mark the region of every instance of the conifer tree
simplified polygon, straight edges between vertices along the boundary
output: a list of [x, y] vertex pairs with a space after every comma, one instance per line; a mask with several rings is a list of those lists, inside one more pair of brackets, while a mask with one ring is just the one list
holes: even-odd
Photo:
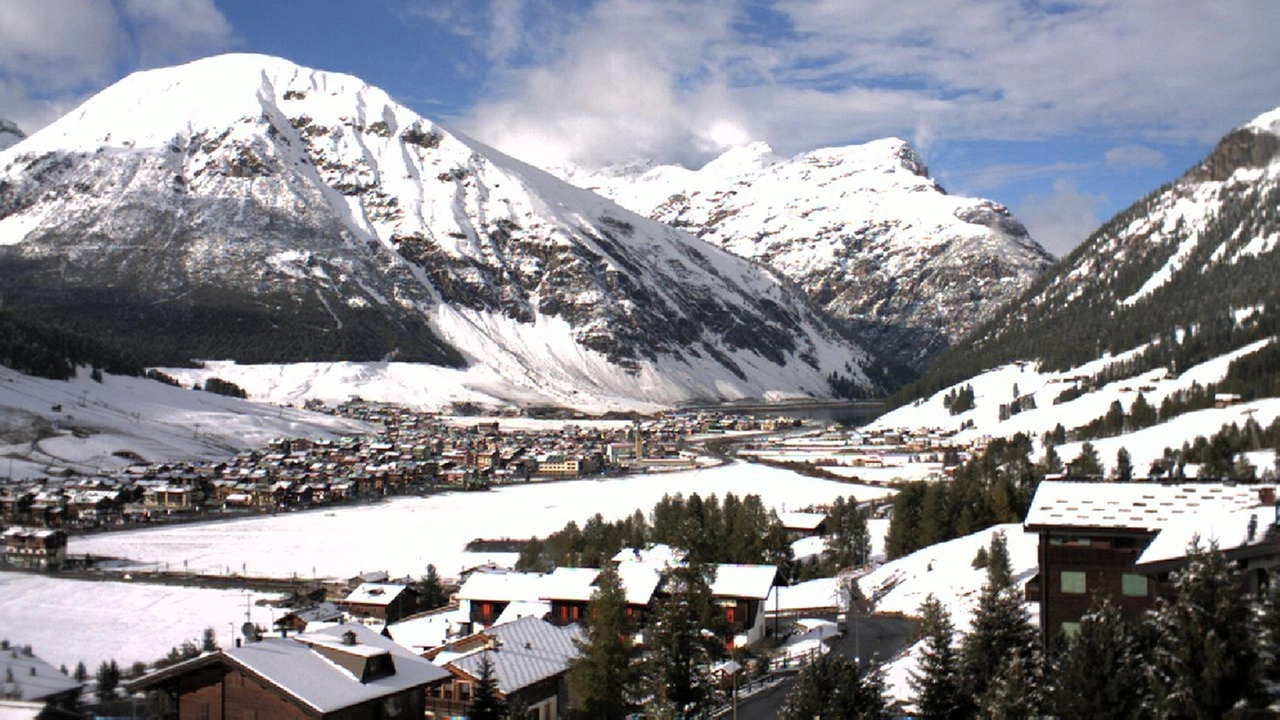
[[1133, 469], [1131, 456], [1125, 447], [1121, 447], [1117, 452], [1116, 465], [1113, 477], [1119, 482], [1131, 482], [1133, 478]]
[[1062, 637], [1063, 647], [1058, 659], [1052, 696], [1052, 709], [1059, 717], [1086, 717], [1101, 720], [1129, 718], [1139, 716], [1146, 690], [1141, 661], [1134, 638], [1123, 620], [1117, 607], [1105, 596], [1100, 600], [1095, 597], [1093, 606], [1081, 619], [1078, 634]]
[[77, 681], [83, 683], [88, 679], [88, 671], [83, 661], [79, 661], [76, 666], [72, 677]]
[[659, 717], [681, 717], [696, 716], [706, 710], [711, 701], [712, 680], [709, 675], [712, 662], [723, 654], [723, 642], [716, 631], [723, 629], [723, 623], [712, 600], [707, 568], [696, 563], [689, 562], [667, 572], [664, 584], [665, 597], [659, 600], [645, 633], [645, 653], [642, 660], [642, 692], [650, 698], [647, 710]]
[[212, 626], [205, 628], [202, 635], [201, 652], [216, 652], [220, 649], [217, 641], [216, 632]]
[[842, 720], [885, 717], [887, 712], [883, 674], [880, 666], [872, 666], [860, 675], [856, 666], [844, 656], [836, 653], [829, 653], [816, 658], [803, 668], [779, 712], [781, 720], [809, 720], [815, 718]]
[[474, 685], [471, 705], [468, 714], [469, 720], [500, 720], [506, 716], [507, 707], [505, 701], [499, 693], [498, 683], [494, 673], [494, 667], [486, 649], [482, 654], [479, 675]]
[[857, 500], [851, 496], [849, 498], [837, 497], [833, 503], [829, 515], [832, 526], [825, 542], [825, 548], [830, 557], [831, 564], [837, 569], [866, 564], [870, 554], [870, 537], [867, 525], [865, 511], [858, 507]]
[[967, 707], [959, 687], [958, 660], [953, 646], [954, 629], [947, 611], [940, 601], [931, 593], [921, 608], [921, 623], [919, 629], [923, 644], [916, 670], [911, 673], [909, 683], [916, 696], [916, 707], [921, 717], [931, 720], [959, 720], [971, 715], [971, 709]]
[[575, 715], [585, 718], [599, 718], [603, 720], [623, 720], [632, 712], [636, 681], [635, 662], [637, 651], [632, 639], [634, 628], [627, 613], [625, 592], [613, 564], [607, 564], [598, 577], [588, 608], [587, 636], [585, 642], [576, 642], [580, 654], [570, 662], [568, 674], [571, 694], [575, 701]]
[[[1001, 702], [1001, 707], [1008, 706], [1015, 698], [1007, 697], [1018, 689], [1016, 685], [1032, 684], [1039, 661], [1039, 635], [1029, 623], [1020, 592], [1013, 582], [1007, 547], [1002, 533], [994, 533], [988, 554], [987, 580], [981, 592], [969, 635], [965, 637], [961, 647], [961, 686], [968, 701], [978, 703], [981, 714], [987, 715], [985, 703]], [[996, 680], [1010, 686], [1004, 689], [991, 687]], [[1006, 668], [1004, 663], [1017, 662], [1017, 667]]]
[[1091, 442], [1084, 442], [1079, 455], [1071, 464], [1072, 474], [1078, 476], [1090, 477], [1101, 476], [1103, 472], [1099, 455]]
[[1219, 718], [1238, 705], [1259, 698], [1258, 672], [1259, 662], [1249, 617], [1250, 609], [1241, 594], [1226, 560], [1216, 547], [1202, 550], [1197, 541], [1188, 550], [1188, 565], [1176, 574], [1174, 600], [1161, 602], [1151, 619], [1155, 645], [1149, 661], [1149, 680], [1157, 714], [1168, 717]]
[[96, 696], [101, 701], [106, 701], [115, 698], [121, 675], [118, 665], [114, 659], [109, 662], [103, 661], [95, 674], [96, 688]]

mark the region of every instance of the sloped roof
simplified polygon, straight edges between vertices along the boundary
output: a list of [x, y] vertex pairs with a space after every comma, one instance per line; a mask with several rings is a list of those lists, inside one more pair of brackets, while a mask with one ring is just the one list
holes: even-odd
[[1274, 547], [1276, 542], [1275, 511], [1270, 507], [1254, 507], [1241, 510], [1222, 511], [1208, 511], [1175, 519], [1168, 524], [1159, 532], [1136, 562], [1140, 566], [1186, 558], [1190, 545], [1198, 539], [1201, 549], [1207, 549], [1212, 545], [1224, 552], [1270, 543]]
[[542, 574], [515, 572], [475, 572], [470, 575], [460, 588], [457, 595], [460, 600], [514, 601], [525, 600], [535, 600], [540, 597]]
[[26, 701], [39, 700], [80, 688], [80, 684], [34, 654], [28, 654], [29, 648], [10, 647], [0, 651], [0, 696], [15, 700]]
[[1039, 485], [1024, 523], [1026, 528], [1057, 527], [1099, 528], [1158, 531], [1175, 519], [1197, 515], [1203, 511], [1227, 511], [1259, 505], [1259, 485], [1228, 485], [1220, 483], [1099, 483], [1044, 481]]
[[367, 582], [360, 585], [345, 598], [343, 602], [369, 605], [388, 605], [407, 589], [406, 585]]
[[451, 661], [450, 665], [474, 678], [479, 678], [483, 656], [487, 656], [493, 664], [493, 671], [499, 690], [506, 696], [528, 686], [566, 671], [570, 660], [579, 654], [573, 640], [586, 638], [584, 631], [576, 625], [558, 627], [541, 619], [529, 617], [489, 628], [485, 633], [498, 641], [494, 649], [482, 649]]
[[[318, 712], [327, 713], [448, 679], [448, 672], [364, 626], [351, 624], [337, 626], [288, 638], [271, 638], [205, 655], [173, 666], [144, 677], [127, 685], [131, 691], [162, 685], [169, 679], [210, 663], [229, 662], [242, 668]], [[354, 675], [311, 648], [311, 644], [341, 647], [342, 651], [365, 656], [386, 652], [392, 655], [396, 673], [362, 683]], [[341, 636], [348, 631], [356, 634], [356, 646], [341, 646]]]
[[779, 520], [783, 527], [788, 529], [811, 530], [815, 530], [829, 516], [825, 513], [799, 512], [783, 512], [779, 514]]
[[588, 601], [595, 589], [594, 583], [601, 570], [593, 568], [579, 568], [559, 567], [541, 577], [539, 598], [549, 600]]
[[719, 564], [715, 566], [715, 578], [711, 585], [712, 596], [758, 599], [762, 600], [768, 597], [778, 572], [776, 566], [766, 565]]

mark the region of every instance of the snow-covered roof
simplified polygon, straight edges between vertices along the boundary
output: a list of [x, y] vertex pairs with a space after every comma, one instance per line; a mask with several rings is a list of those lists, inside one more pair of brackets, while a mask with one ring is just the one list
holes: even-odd
[[764, 599], [768, 597], [778, 572], [774, 565], [717, 564], [715, 578], [711, 586], [712, 595], [718, 597], [733, 597], [757, 599]]
[[545, 618], [551, 611], [551, 606], [549, 602], [539, 601], [513, 601], [508, 604], [494, 621], [493, 625], [500, 625], [512, 622], [526, 617], [539, 618]]
[[402, 646], [419, 652], [444, 645], [447, 641], [451, 628], [469, 621], [469, 614], [459, 609], [451, 611], [421, 616], [388, 625], [387, 630], [393, 640]]
[[791, 612], [834, 608], [843, 610], [847, 603], [842, 598], [839, 578], [819, 578], [789, 586], [779, 586], [772, 588], [770, 595], [766, 602], [766, 611]]
[[1158, 531], [1176, 519], [1197, 515], [1203, 511], [1228, 510], [1251, 507], [1259, 504], [1259, 486], [1204, 483], [1157, 484], [1153, 483], [1098, 483], [1045, 481], [1040, 484], [1033, 499], [1025, 521], [1025, 528], [1060, 527], [1107, 528]]
[[782, 512], [777, 515], [783, 527], [787, 529], [806, 530], [811, 531], [816, 530], [821, 523], [828, 518], [827, 513], [799, 512]]
[[624, 591], [627, 603], [633, 605], [648, 605], [662, 577], [662, 571], [660, 567], [643, 563], [623, 562], [618, 565], [616, 571]]
[[366, 605], [388, 605], [407, 589], [407, 586], [401, 584], [371, 583], [366, 582], [360, 585], [347, 596], [344, 601], [348, 603], [356, 603]]
[[457, 595], [460, 600], [479, 600], [505, 602], [525, 600], [535, 600], [541, 597], [541, 585], [544, 575], [535, 573], [498, 571], [494, 572], [476, 572], [471, 574], [460, 588]]
[[[449, 678], [448, 672], [364, 626], [347, 624], [288, 638], [270, 638], [202, 656], [157, 672], [131, 684], [136, 689], [162, 684], [164, 679], [185, 673], [189, 669], [224, 658], [260, 677], [303, 704], [321, 713], [327, 713], [431, 684]], [[362, 682], [349, 671], [312, 649], [311, 645], [319, 645], [350, 654], [362, 656], [390, 653], [394, 664], [395, 673]], [[347, 632], [355, 633], [356, 645], [343, 645], [341, 638]]]
[[1137, 561], [1139, 566], [1180, 559], [1186, 556], [1189, 547], [1198, 539], [1201, 549], [1207, 549], [1212, 544], [1222, 551], [1236, 550], [1269, 542], [1274, 546], [1276, 542], [1274, 523], [1276, 514], [1272, 507], [1261, 506], [1227, 511], [1209, 511], [1177, 518], [1165, 526], [1155, 537]]
[[493, 673], [502, 694], [508, 694], [566, 671], [569, 660], [579, 655], [573, 640], [584, 640], [584, 631], [576, 625], [559, 627], [538, 618], [523, 618], [506, 624], [494, 626], [485, 632], [497, 640], [494, 649], [480, 649], [450, 662], [452, 666], [473, 677], [479, 677], [483, 656], [487, 655], [493, 665]]
[[588, 601], [595, 589], [594, 583], [600, 571], [593, 568], [580, 568], [558, 567], [541, 578], [539, 599], [551, 600]]
[[[76, 689], [80, 684], [34, 654], [29, 654], [30, 648], [10, 647], [0, 651], [0, 696], [14, 700], [39, 700]], [[4, 713], [0, 711], [0, 716], [8, 717]]]

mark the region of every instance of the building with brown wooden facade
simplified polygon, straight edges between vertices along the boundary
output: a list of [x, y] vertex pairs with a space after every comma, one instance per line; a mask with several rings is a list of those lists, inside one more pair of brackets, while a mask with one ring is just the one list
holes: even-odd
[[1193, 526], [1201, 517], [1255, 507], [1274, 496], [1274, 487], [1201, 483], [1121, 483], [1045, 481], [1039, 485], [1024, 523], [1025, 530], [1039, 534], [1038, 574], [1026, 584], [1027, 599], [1040, 603], [1040, 626], [1047, 642], [1063, 632], [1073, 633], [1097, 594], [1108, 597], [1126, 620], [1134, 621], [1160, 598], [1173, 594], [1167, 575], [1139, 565], [1139, 559], [1162, 531], [1171, 526]]
[[127, 684], [129, 692], [157, 692], [168, 708], [158, 717], [180, 719], [191, 718], [210, 719], [267, 718], [278, 719], [331, 718], [344, 720], [423, 719], [428, 688], [448, 681], [450, 673], [362, 625], [339, 625], [313, 633], [260, 640], [194, 658], [155, 672]]

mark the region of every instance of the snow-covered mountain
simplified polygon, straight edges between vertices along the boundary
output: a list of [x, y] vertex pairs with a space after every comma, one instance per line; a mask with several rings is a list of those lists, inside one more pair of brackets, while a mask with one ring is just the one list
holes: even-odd
[[[1091, 434], [1101, 457], [1109, 465], [1123, 447], [1142, 471], [1165, 450], [1214, 434], [1224, 425], [1245, 426], [1250, 419], [1265, 428], [1280, 416], [1280, 258], [1280, 112], [1278, 108], [1230, 132], [1208, 157], [1179, 178], [1117, 215], [1050, 271], [997, 322], [990, 322], [945, 355], [915, 389], [918, 399], [877, 420], [880, 427], [926, 427], [960, 431], [959, 440], [1010, 436], [1021, 431], [1037, 438], [1061, 424], [1067, 432], [1097, 423], [1116, 408], [1129, 415], [1140, 394], [1147, 406], [1162, 408], [1160, 423], [1134, 422], [1131, 415], [1105, 432]], [[973, 405], [953, 414], [944, 399], [966, 387], [973, 389]], [[1274, 453], [1263, 451], [1248, 460], [1261, 472], [1275, 467]], [[1083, 442], [1068, 442], [1057, 450], [1065, 461], [1074, 458]], [[1230, 402], [1215, 403], [1214, 392], [1235, 396]], [[1167, 400], [1185, 409], [1162, 409]]]
[[355, 77], [303, 68], [278, 58], [230, 54], [129, 76], [0, 156], [0, 284], [4, 305], [130, 345], [149, 358], [230, 358], [249, 363], [392, 359], [488, 370], [490, 395], [538, 391], [547, 401], [574, 405], [578, 398], [616, 398], [618, 404], [828, 394], [832, 372], [873, 394], [885, 386], [874, 359], [779, 275], [671, 228], [633, 213], [422, 118]]
[[738, 255], [771, 265], [795, 281], [835, 317], [848, 320], [901, 362], [921, 371], [942, 349], [997, 313], [1030, 285], [1052, 260], [1005, 207], [992, 201], [950, 196], [931, 178], [921, 157], [904, 140], [886, 139], [862, 145], [815, 150], [788, 159], [775, 155], [769, 146], [761, 142], [729, 151], [698, 170], [638, 163], [591, 172], [561, 171], [574, 184], [592, 189], [634, 211], [691, 232]]
[[1040, 359], [1055, 370], [1152, 344], [1166, 349], [1206, 346], [1203, 358], [1229, 351], [1277, 331], [1280, 296], [1280, 204], [1280, 108], [1263, 115], [1227, 134], [1209, 156], [1176, 181], [1156, 190], [1111, 219], [1039, 281], [999, 322], [987, 323], [947, 356], [945, 372], [972, 374], [1005, 362]]
[[16, 144], [26, 137], [25, 133], [13, 122], [4, 118], [0, 118], [0, 151], [7, 149]]

